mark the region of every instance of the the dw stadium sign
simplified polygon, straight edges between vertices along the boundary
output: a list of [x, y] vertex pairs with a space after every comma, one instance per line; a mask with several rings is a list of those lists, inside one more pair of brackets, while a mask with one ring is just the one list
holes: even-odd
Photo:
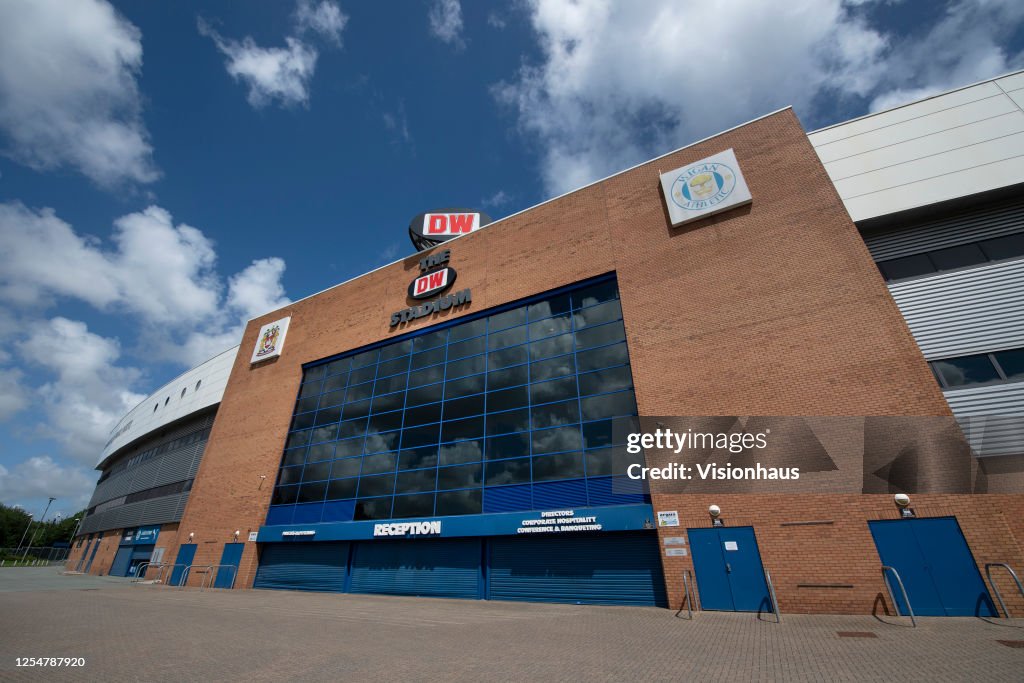
[[431, 248], [451, 239], [477, 230], [492, 222], [491, 218], [486, 214], [470, 209], [456, 208], [438, 210], [419, 214], [412, 219], [409, 226], [410, 237], [417, 250], [421, 251]]

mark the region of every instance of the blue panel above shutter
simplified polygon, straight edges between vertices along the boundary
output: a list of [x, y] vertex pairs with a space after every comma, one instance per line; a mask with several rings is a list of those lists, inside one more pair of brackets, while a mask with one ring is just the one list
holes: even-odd
[[265, 544], [260, 551], [260, 560], [254, 583], [254, 588], [261, 588], [318, 591], [343, 591], [348, 561], [349, 544], [345, 542], [331, 543], [292, 543]]
[[590, 604], [667, 605], [667, 601], [656, 532], [629, 532], [579, 536], [559, 535], [520, 537], [497, 537], [490, 539], [489, 598], [497, 600], [556, 602]]
[[376, 541], [361, 542], [356, 545], [352, 563], [351, 592], [356, 593], [374, 593], [475, 599], [482, 596], [481, 585], [481, 541], [476, 538], [463, 539], [447, 539]]

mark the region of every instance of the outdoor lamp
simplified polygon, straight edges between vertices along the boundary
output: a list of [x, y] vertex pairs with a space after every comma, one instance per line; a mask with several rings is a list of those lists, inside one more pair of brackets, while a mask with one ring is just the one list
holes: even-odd
[[709, 515], [713, 518], [718, 518], [721, 513], [721, 508], [717, 505], [710, 505], [708, 509]]

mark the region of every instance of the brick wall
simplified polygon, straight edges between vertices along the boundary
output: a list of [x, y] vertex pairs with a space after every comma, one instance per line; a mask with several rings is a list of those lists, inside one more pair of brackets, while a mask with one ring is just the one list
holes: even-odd
[[[179, 541], [195, 533], [196, 563], [216, 564], [236, 528], [244, 541], [265, 519], [304, 363], [611, 271], [617, 272], [640, 414], [650, 415], [949, 415], [949, 409], [867, 251], [792, 110], [785, 110], [537, 207], [446, 245], [459, 275], [456, 289], [472, 288], [472, 304], [390, 328], [389, 315], [409, 305], [405, 289], [418, 271], [418, 254], [249, 322], [180, 527]], [[792, 543], [775, 540], [826, 532], [844, 540], [821, 563], [816, 575], [829, 576], [858, 568], [855, 593], [798, 591], [796, 570], [780, 566], [785, 608], [857, 611], [874, 588], [864, 533], [853, 531], [867, 506], [882, 506], [875, 498], [845, 497], [816, 499], [838, 522], [827, 530], [764, 527], [766, 561], [773, 562]], [[659, 187], [659, 174], [733, 147], [754, 199], [752, 204], [678, 229], [670, 228]], [[249, 359], [260, 325], [291, 315], [287, 343], [281, 357], [250, 367]], [[247, 543], [236, 586], [251, 586], [257, 565], [257, 544]], [[982, 525], [970, 533], [980, 543], [997, 543], [1000, 533]], [[667, 585], [677, 601], [679, 592], [677, 565], [668, 563]], [[737, 508], [753, 518], [759, 495], [737, 499]], [[695, 515], [707, 506], [679, 499], [670, 503]], [[780, 520], [794, 509], [780, 501]], [[956, 503], [968, 515], [973, 502]], [[800, 515], [821, 516], [803, 506]]]

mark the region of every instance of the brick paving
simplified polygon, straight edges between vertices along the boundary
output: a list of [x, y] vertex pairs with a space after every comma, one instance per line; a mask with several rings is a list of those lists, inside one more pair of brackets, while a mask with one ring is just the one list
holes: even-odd
[[[0, 680], [282, 681], [289, 680], [479, 681], [483, 680], [710, 681], [780, 680], [793, 681], [1019, 681], [1024, 679], [1024, 650], [997, 642], [1024, 640], [1024, 620], [922, 619], [915, 630], [901, 619], [854, 616], [785, 615], [782, 625], [750, 614], [700, 613], [693, 620], [664, 609], [534, 604], [272, 591], [197, 591], [105, 581], [93, 577], [61, 576], [52, 568], [0, 571]], [[78, 669], [14, 668], [16, 656], [85, 657], [86, 666]], [[839, 632], [874, 633], [877, 637], [839, 637]], [[27, 582], [33, 589], [9, 590]]]

